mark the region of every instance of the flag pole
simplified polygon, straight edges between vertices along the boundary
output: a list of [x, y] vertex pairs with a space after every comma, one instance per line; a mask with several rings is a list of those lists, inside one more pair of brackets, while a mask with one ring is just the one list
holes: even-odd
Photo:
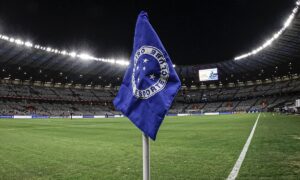
[[143, 146], [143, 180], [150, 180], [150, 153], [149, 138], [144, 132], [142, 136]]

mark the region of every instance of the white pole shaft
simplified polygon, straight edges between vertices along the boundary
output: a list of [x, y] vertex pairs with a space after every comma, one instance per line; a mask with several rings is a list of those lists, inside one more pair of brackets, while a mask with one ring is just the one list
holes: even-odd
[[143, 145], [143, 180], [150, 180], [150, 152], [149, 137], [145, 134], [143, 133], [142, 137]]

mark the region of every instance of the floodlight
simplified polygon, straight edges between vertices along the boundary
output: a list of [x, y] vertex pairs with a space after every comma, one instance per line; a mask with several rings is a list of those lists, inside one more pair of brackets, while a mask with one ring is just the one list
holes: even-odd
[[14, 38], [10, 38], [9, 40], [10, 42], [14, 42], [16, 40]]
[[22, 40], [18, 39], [17, 40], [16, 38], [15, 43], [19, 45], [23, 45], [24, 43]]
[[83, 53], [77, 56], [84, 60], [92, 59], [92, 56], [88, 55], [90, 54]]
[[31, 42], [27, 41], [26, 43], [25, 41], [25, 46], [28, 47], [32, 47], [33, 45]]
[[77, 53], [76, 52], [72, 52], [68, 54], [71, 55], [69, 56], [76, 57]]
[[123, 60], [116, 60], [115, 63], [118, 64], [125, 66], [130, 64], [128, 63], [130, 62]]
[[283, 32], [284, 31], [290, 26], [295, 16], [299, 9], [300, 4], [300, 0], [299, 0], [296, 2], [296, 6], [292, 11], [292, 12], [289, 16], [287, 20], [285, 22], [282, 28], [277, 32], [273, 34], [273, 36], [262, 45], [248, 53], [246, 53], [242, 55], [235, 57], [234, 60], [239, 60], [245, 58], [249, 56], [254, 55], [261, 51], [265, 48], [271, 45], [275, 40], [279, 38], [279, 37]]

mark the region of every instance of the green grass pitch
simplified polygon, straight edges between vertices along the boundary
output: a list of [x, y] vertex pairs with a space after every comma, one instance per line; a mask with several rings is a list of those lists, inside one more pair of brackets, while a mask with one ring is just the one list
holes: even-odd
[[[33, 119], [28, 120], [0, 119], [0, 179], [108, 179], [142, 179], [142, 136], [140, 131], [128, 120], [124, 118], [108, 119]], [[242, 114], [240, 115], [231, 115], [187, 117], [167, 117], [162, 125], [156, 141], [151, 141], [151, 177], [156, 180], [179, 179], [226, 179], [235, 163], [249, 135], [258, 114]], [[243, 164], [238, 175], [238, 179], [300, 179], [300, 116], [274, 115], [265, 113], [261, 115], [254, 136]]]

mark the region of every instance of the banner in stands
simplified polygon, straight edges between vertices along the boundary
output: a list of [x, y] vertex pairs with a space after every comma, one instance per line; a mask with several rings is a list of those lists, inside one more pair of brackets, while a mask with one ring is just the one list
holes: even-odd
[[0, 118], [10, 119], [14, 117], [13, 116], [5, 115], [1, 115]]
[[177, 116], [188, 116], [192, 114], [190, 114], [177, 114]]
[[81, 117], [86, 118], [94, 118], [94, 115], [84, 115]]
[[51, 116], [49, 118], [54, 119], [67, 118], [71, 118], [67, 116]]
[[32, 115], [33, 120], [34, 119], [38, 118], [39, 119], [44, 119], [49, 118], [49, 116], [39, 115]]
[[72, 118], [77, 119], [83, 118], [83, 116], [72, 116]]
[[234, 113], [232, 112], [220, 112], [219, 114], [221, 115], [232, 114]]
[[14, 117], [12, 118], [17, 119], [32, 119], [32, 116], [20, 115], [14, 115]]
[[204, 115], [219, 115], [219, 112], [207, 112], [209, 113], [204, 113]]

